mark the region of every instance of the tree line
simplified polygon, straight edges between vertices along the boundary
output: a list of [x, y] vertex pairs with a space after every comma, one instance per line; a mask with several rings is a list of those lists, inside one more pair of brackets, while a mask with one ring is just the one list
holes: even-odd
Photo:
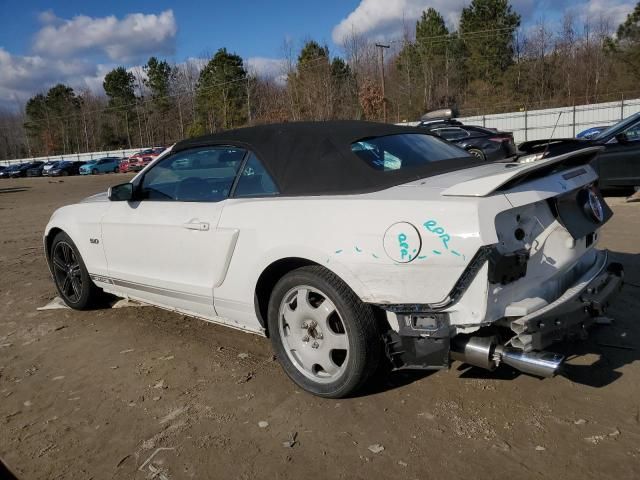
[[455, 106], [462, 114], [485, 114], [549, 106], [562, 106], [613, 100], [640, 93], [640, 1], [622, 25], [614, 25], [605, 17], [579, 19], [567, 13], [557, 28], [542, 20], [523, 31], [521, 17], [507, 0], [474, 0], [462, 10], [456, 30], [450, 30], [439, 11], [429, 7], [414, 25], [406, 27], [403, 37], [391, 40], [384, 47], [355, 33], [344, 39], [341, 56], [332, 55], [328, 47], [310, 39], [298, 50], [286, 42], [281, 74], [270, 79], [252, 73], [241, 57], [221, 47], [212, 57], [173, 64], [152, 56], [144, 66], [132, 69], [120, 66], [106, 74], [103, 84], [104, 94], [87, 91], [78, 92], [62, 83], [30, 98], [21, 112], [0, 112], [0, 155], [1, 159], [170, 144], [180, 139], [237, 127], [283, 121], [343, 119], [364, 119], [382, 121], [414, 120], [430, 109]]

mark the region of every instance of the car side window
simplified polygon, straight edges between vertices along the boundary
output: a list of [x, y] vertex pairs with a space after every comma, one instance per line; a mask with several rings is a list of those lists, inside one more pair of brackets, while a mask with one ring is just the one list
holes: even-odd
[[452, 141], [459, 140], [468, 136], [470, 134], [464, 130], [460, 128], [443, 128], [441, 129], [434, 130], [437, 135], [447, 140]]
[[634, 125], [630, 127], [626, 130], [623, 132], [626, 134], [627, 140], [633, 142], [640, 141], [640, 122], [639, 122]]
[[279, 192], [273, 180], [264, 167], [262, 163], [253, 153], [250, 153], [244, 168], [239, 177], [233, 196], [238, 198], [249, 197], [277, 195]]
[[217, 202], [227, 198], [246, 153], [245, 149], [229, 146], [214, 146], [197, 148], [176, 153], [165, 158], [151, 168], [143, 178], [140, 187], [141, 200], [195, 202]]

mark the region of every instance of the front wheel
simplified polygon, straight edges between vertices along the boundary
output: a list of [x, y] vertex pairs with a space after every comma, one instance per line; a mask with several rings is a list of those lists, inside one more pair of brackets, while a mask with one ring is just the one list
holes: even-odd
[[382, 341], [371, 306], [362, 302], [348, 286], [333, 273], [321, 266], [310, 266], [297, 269], [284, 276], [275, 286], [270, 299], [268, 315], [269, 330], [273, 348], [285, 372], [299, 386], [309, 392], [322, 397], [339, 398], [351, 394], [364, 385], [378, 367], [382, 354]]
[[96, 169], [92, 169], [91, 173], [93, 174], [91, 175], [96, 175], [98, 174], [98, 170]]
[[65, 303], [73, 309], [82, 310], [90, 308], [98, 298], [100, 291], [91, 280], [83, 260], [71, 238], [65, 232], [60, 232], [55, 237], [51, 245], [50, 260], [55, 284], [60, 295]]

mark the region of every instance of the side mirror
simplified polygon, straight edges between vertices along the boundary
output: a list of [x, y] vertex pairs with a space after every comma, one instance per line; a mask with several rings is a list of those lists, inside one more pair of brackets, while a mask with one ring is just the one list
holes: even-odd
[[132, 183], [125, 183], [108, 188], [108, 197], [110, 201], [129, 201], [133, 200], [134, 187]]
[[626, 133], [622, 132], [623, 133], [618, 133], [615, 137], [618, 142], [618, 143], [623, 144], [629, 143], [629, 140]]

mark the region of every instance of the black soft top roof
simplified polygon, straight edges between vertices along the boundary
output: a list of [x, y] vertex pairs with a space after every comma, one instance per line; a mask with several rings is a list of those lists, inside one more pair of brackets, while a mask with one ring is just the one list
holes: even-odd
[[423, 178], [470, 166], [477, 162], [474, 157], [470, 158], [461, 151], [461, 158], [428, 163], [423, 166], [389, 171], [378, 171], [351, 151], [351, 144], [362, 139], [397, 134], [414, 134], [429, 135], [424, 129], [363, 121], [327, 121], [323, 122], [298, 122], [264, 125], [232, 130], [181, 141], [174, 146], [172, 151], [177, 152], [188, 149], [216, 145], [230, 145], [242, 147], [253, 151], [263, 163], [283, 195], [318, 195], [363, 193], [376, 191]]

